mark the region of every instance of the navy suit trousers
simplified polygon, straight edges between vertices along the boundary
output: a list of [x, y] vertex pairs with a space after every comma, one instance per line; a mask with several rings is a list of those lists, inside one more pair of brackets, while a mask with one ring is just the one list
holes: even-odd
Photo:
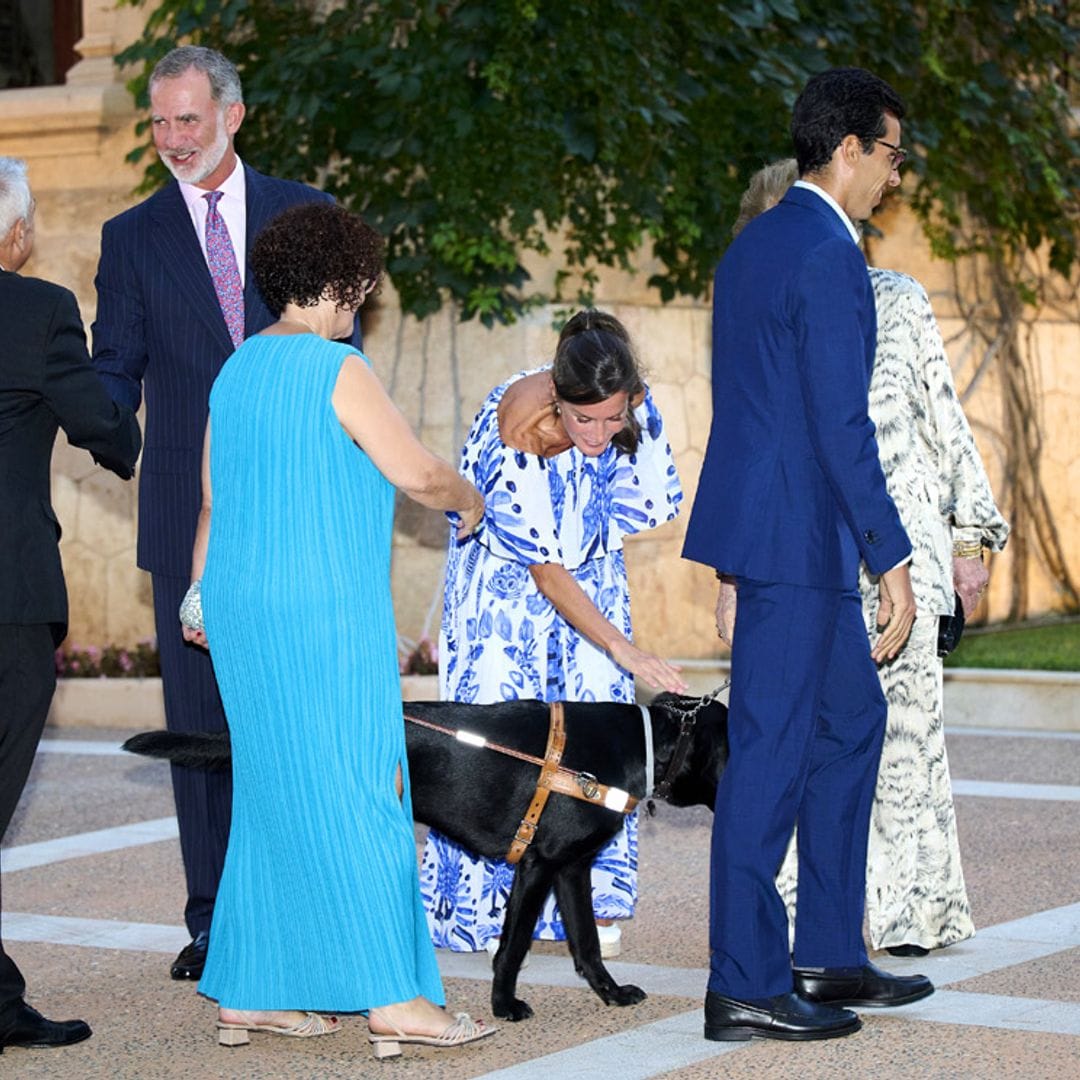
[[[62, 627], [46, 624], [22, 625], [0, 624], [0, 840], [6, 831], [27, 781], [55, 689], [54, 651], [63, 633]], [[9, 1025], [25, 991], [25, 983], [18, 968], [0, 944], [0, 1032]]]
[[[232, 781], [231, 770], [207, 770], [172, 766], [172, 777], [188, 896], [184, 918], [192, 936], [209, 930], [227, 845], [231, 815]], [[177, 612], [190, 581], [186, 578], [152, 574], [156, 629], [160, 654], [167, 729], [179, 732], [219, 732], [227, 728], [210, 656], [205, 650], [184, 642]]]
[[867, 958], [862, 936], [868, 828], [886, 719], [886, 705], [870, 651], [858, 593], [739, 580], [729, 718], [730, 758], [718, 789], [712, 838], [709, 990], [739, 999], [761, 998], [789, 992], [793, 986], [786, 912], [774, 881], [796, 822], [799, 830], [799, 887], [794, 960], [797, 967], [846, 967], [863, 965]]

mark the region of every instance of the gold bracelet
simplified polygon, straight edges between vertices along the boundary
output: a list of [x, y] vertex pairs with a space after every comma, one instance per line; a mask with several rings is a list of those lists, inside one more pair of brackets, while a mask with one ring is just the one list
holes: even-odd
[[953, 556], [957, 558], [981, 558], [982, 554], [982, 545], [981, 541], [954, 541], [952, 549]]

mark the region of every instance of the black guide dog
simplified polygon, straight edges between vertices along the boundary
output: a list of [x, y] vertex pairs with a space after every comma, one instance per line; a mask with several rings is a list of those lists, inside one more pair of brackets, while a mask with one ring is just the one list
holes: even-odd
[[[592, 907], [590, 869], [595, 856], [622, 825], [623, 814], [558, 793], [550, 794], [534, 838], [518, 864], [507, 905], [501, 943], [493, 962], [492, 1009], [496, 1017], [517, 1021], [533, 1015], [530, 1005], [516, 997], [517, 978], [547, 893], [554, 887], [576, 970], [607, 1005], [631, 1005], [645, 999], [645, 992], [635, 985], [617, 985], [602, 962]], [[659, 796], [673, 806], [714, 805], [717, 783], [728, 758], [727, 707], [714, 700], [661, 694], [647, 709], [654, 750], [653, 776], [646, 781], [646, 745], [643, 715], [636, 705], [609, 703], [566, 703], [564, 767], [593, 774], [601, 783], [622, 789], [641, 800], [656, 786]], [[536, 789], [538, 766], [406, 721], [405, 729], [414, 818], [446, 835], [458, 845], [490, 859], [503, 859]], [[444, 702], [405, 702], [404, 714], [454, 730], [465, 730], [539, 758], [544, 757], [549, 727], [549, 705], [532, 700], [479, 705]], [[124, 749], [194, 767], [225, 767], [230, 759], [229, 736], [149, 732], [129, 738]]]

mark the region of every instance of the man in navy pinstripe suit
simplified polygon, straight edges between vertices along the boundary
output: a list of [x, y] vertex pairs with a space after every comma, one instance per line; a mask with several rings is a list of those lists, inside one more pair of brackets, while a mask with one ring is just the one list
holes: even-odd
[[[97, 278], [98, 308], [93, 330], [93, 360], [115, 400], [136, 410], [145, 394], [145, 442], [139, 488], [138, 565], [151, 573], [168, 728], [180, 732], [223, 730], [225, 721], [210, 659], [205, 651], [183, 643], [176, 613], [190, 579], [191, 553], [200, 500], [200, 461], [210, 388], [223, 363], [239, 342], [274, 321], [253, 281], [245, 275], [246, 255], [261, 227], [288, 206], [330, 197], [304, 185], [261, 175], [238, 159], [233, 141], [246, 112], [236, 68], [217, 51], [189, 45], [173, 50], [155, 66], [150, 82], [154, 147], [175, 179], [145, 201], [105, 223]], [[227, 840], [231, 805], [231, 775], [173, 767], [173, 782], [188, 895], [184, 916], [192, 938], [171, 968], [173, 979], [200, 978]], [[211, 254], [219, 252], [224, 229], [235, 288], [228, 303], [207, 262], [207, 233], [212, 231]], [[233, 319], [231, 333], [223, 305]]]

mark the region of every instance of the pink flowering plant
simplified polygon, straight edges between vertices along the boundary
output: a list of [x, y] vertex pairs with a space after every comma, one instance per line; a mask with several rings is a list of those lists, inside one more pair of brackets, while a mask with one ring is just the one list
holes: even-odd
[[70, 678], [139, 678], [160, 676], [160, 667], [158, 651], [154, 640], [146, 639], [129, 648], [110, 644], [104, 647], [75, 645], [63, 646], [54, 653], [57, 677]]

